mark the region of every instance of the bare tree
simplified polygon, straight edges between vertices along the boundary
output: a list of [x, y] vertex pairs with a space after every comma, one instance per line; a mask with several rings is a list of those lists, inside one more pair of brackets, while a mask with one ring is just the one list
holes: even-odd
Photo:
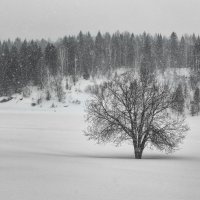
[[156, 80], [149, 76], [145, 79], [136, 77], [133, 73], [127, 73], [123, 75], [115, 77], [112, 81], [108, 82], [101, 86], [99, 92], [93, 94], [93, 98], [87, 103], [87, 117], [88, 127], [84, 134], [90, 138], [100, 143], [114, 142], [117, 146], [118, 145], [125, 141], [129, 141], [134, 146], [135, 158], [141, 160], [143, 151], [146, 146], [153, 146], [162, 151], [171, 152], [177, 149], [179, 145], [185, 137], [185, 132], [189, 129], [184, 123], [184, 117], [170, 113], [170, 108], [174, 100], [172, 95], [168, 86], [164, 84], [158, 84]]
[[62, 46], [59, 48], [58, 59], [59, 57], [60, 67], [60, 72], [62, 79], [63, 79], [65, 67], [66, 59], [66, 51], [64, 46]]

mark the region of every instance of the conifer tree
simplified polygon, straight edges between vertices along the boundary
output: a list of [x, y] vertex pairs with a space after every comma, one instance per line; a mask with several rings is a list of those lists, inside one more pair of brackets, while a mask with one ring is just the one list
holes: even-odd
[[155, 66], [153, 62], [153, 61], [151, 46], [150, 36], [144, 34], [144, 42], [142, 52], [141, 70], [145, 73], [153, 73], [154, 69], [155, 71]]
[[174, 31], [171, 35], [170, 40], [170, 67], [173, 68], [177, 68], [178, 66], [178, 38], [175, 32]]
[[187, 57], [186, 52], [186, 46], [184, 37], [182, 35], [179, 47], [179, 53], [178, 62], [178, 66], [182, 68], [185, 68], [187, 64], [186, 61], [187, 63], [187, 59], [186, 55]]
[[173, 109], [177, 111], [178, 113], [182, 114], [184, 111], [184, 107], [185, 101], [183, 91], [182, 85], [180, 84], [179, 84], [175, 91], [173, 96], [174, 100]]
[[194, 53], [193, 59], [194, 59], [193, 63], [194, 63], [193, 67], [194, 71], [196, 71], [200, 70], [200, 37], [198, 37], [195, 42], [194, 49], [193, 55]]
[[200, 92], [199, 88], [195, 88], [197, 89], [195, 90], [193, 100], [191, 104], [192, 104], [191, 107], [191, 114], [193, 115], [197, 114], [198, 116], [200, 109], [200, 104], [199, 106], [200, 102]]
[[161, 35], [159, 34], [158, 34], [156, 39], [155, 50], [155, 61], [156, 67], [157, 69], [161, 69], [164, 70], [164, 59], [163, 50], [164, 52], [163, 45], [163, 39]]
[[57, 52], [56, 48], [53, 44], [49, 43], [48, 43], [45, 49], [45, 58], [46, 64], [49, 68], [50, 71], [52, 75], [56, 75], [57, 73]]

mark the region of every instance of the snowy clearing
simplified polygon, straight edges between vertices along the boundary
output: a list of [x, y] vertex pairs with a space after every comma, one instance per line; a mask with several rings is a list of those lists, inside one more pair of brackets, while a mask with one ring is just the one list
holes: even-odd
[[81, 131], [85, 128], [83, 113], [74, 112], [44, 112], [40, 111], [32, 112], [16, 112], [1, 110], [0, 115], [0, 192], [1, 199], [10, 200], [46, 200], [64, 199], [71, 200], [112, 200], [152, 199], [172, 199], [177, 200], [190, 199], [194, 200], [199, 199], [200, 195], [199, 187], [200, 183], [200, 138], [198, 127], [199, 117], [190, 117], [188, 120], [191, 130], [180, 150], [173, 154], [169, 155], [150, 150], [145, 151], [142, 160], [134, 160], [133, 146], [125, 145], [117, 148], [112, 145], [97, 145], [92, 141], [88, 141]]

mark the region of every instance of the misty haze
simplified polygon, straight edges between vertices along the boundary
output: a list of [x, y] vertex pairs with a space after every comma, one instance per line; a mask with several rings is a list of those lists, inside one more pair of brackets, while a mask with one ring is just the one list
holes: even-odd
[[200, 41], [199, 12], [200, 2], [196, 0], [185, 1], [181, 0], [63, 0], [1, 0], [0, 5], [0, 162], [0, 198], [7, 200], [63, 200], [118, 200], [147, 199], [198, 200], [200, 196], [199, 188], [200, 184], [200, 138], [198, 126], [200, 119]]

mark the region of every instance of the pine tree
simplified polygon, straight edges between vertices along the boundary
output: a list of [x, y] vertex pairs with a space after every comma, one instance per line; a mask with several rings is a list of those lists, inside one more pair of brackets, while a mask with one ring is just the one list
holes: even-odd
[[66, 56], [65, 61], [65, 65], [64, 63], [65, 68], [63, 69], [65, 76], [68, 76], [69, 74], [69, 51], [68, 42], [68, 38], [66, 35], [63, 39], [62, 44], [65, 50]]
[[77, 55], [78, 59], [77, 62], [78, 60], [77, 66], [78, 64], [77, 68], [79, 69], [80, 74], [83, 74], [84, 63], [84, 59], [85, 45], [84, 36], [82, 32], [81, 30], [77, 38]]
[[144, 42], [142, 52], [142, 53], [141, 70], [143, 74], [148, 74], [148, 73], [152, 74], [155, 69], [155, 66], [153, 60], [151, 47], [151, 43], [150, 36], [145, 34], [144, 35]]
[[134, 34], [131, 34], [128, 44], [128, 48], [127, 46], [128, 50], [127, 61], [128, 66], [134, 66], [135, 68], [136, 62], [136, 43]]
[[71, 36], [68, 39], [68, 64], [69, 62], [68, 67], [68, 72], [71, 76], [72, 74], [74, 78], [74, 81], [77, 74], [77, 63], [78, 59], [77, 52], [77, 42], [75, 37]]
[[49, 68], [50, 71], [52, 75], [56, 75], [57, 73], [57, 67], [58, 69], [57, 62], [57, 52], [56, 48], [53, 44], [49, 43], [48, 43], [45, 49], [45, 58], [46, 64]]
[[104, 43], [103, 38], [100, 32], [99, 31], [95, 39], [95, 64], [98, 68], [98, 70], [101, 70], [103, 66], [104, 62], [104, 49], [103, 47]]
[[186, 47], [186, 46], [184, 37], [182, 35], [179, 47], [179, 56], [178, 60], [179, 58], [178, 63], [179, 67], [184, 68], [187, 66], [187, 62], [186, 64], [187, 60]]
[[21, 81], [22, 86], [26, 86], [29, 80], [28, 79], [28, 69], [29, 63], [28, 58], [29, 54], [28, 49], [28, 44], [26, 40], [24, 40], [19, 51], [19, 57], [20, 67], [21, 79], [20, 83]]
[[155, 57], [156, 67], [157, 69], [161, 69], [164, 70], [165, 66], [164, 57], [164, 53], [163, 40], [162, 36], [159, 34], [158, 34], [156, 39], [155, 50]]
[[112, 64], [113, 68], [117, 68], [117, 67], [121, 66], [121, 55], [122, 57], [121, 49], [121, 43], [120, 34], [121, 33], [117, 32], [116, 33], [112, 35], [111, 44], [112, 42], [111, 46], [112, 52]]
[[1, 70], [0, 77], [0, 83], [1, 91], [0, 91], [2, 95], [7, 95], [9, 93], [10, 89], [9, 73], [10, 63], [10, 52], [7, 42], [3, 42], [2, 46], [1, 55], [1, 61], [0, 66]]
[[179, 84], [175, 91], [173, 95], [174, 100], [173, 109], [177, 111], [178, 113], [182, 114], [184, 111], [184, 107], [185, 101], [183, 91], [182, 86], [183, 85]]
[[14, 93], [15, 92], [20, 92], [22, 86], [21, 81], [21, 72], [20, 68], [19, 57], [17, 47], [13, 46], [12, 47], [10, 51], [10, 63], [9, 68], [7, 74], [8, 78], [10, 81], [10, 85], [12, 88]]
[[199, 114], [200, 108], [200, 104], [199, 106], [200, 102], [200, 92], [199, 88], [196, 88], [195, 93], [194, 91], [193, 104], [193, 114]]
[[31, 81], [36, 85], [37, 85], [39, 81], [38, 78], [39, 74], [38, 74], [41, 70], [37, 68], [42, 67], [39, 64], [41, 57], [42, 59], [42, 54], [41, 49], [36, 42], [32, 41], [31, 42], [29, 45], [29, 55], [28, 60], [30, 68], [29, 69], [29, 81]]
[[170, 40], [170, 67], [173, 68], [177, 68], [178, 66], [178, 38], [175, 32], [174, 31], [171, 35]]
[[88, 32], [85, 36], [85, 47], [84, 54], [83, 71], [83, 75], [87, 80], [92, 72], [94, 57], [94, 42], [92, 37], [90, 33]]
[[111, 41], [111, 36], [108, 32], [106, 33], [105, 33], [103, 37], [104, 37], [104, 45], [103, 43], [105, 62], [104, 68], [103, 70], [105, 74], [108, 71], [112, 70], [112, 56]]
[[195, 42], [194, 49], [194, 53], [193, 51], [194, 57], [193, 56], [194, 59], [193, 64], [194, 62], [193, 69], [196, 71], [200, 70], [200, 37], [198, 37]]

